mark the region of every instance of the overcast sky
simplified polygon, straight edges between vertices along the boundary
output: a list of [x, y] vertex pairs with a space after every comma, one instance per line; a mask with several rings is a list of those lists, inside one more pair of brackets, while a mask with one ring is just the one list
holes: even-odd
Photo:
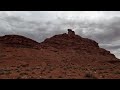
[[89, 38], [94, 40], [98, 42], [100, 47], [104, 48], [108, 50], [112, 53], [116, 55], [116, 57], [120, 58], [120, 11], [0, 11], [0, 36], [2, 36], [6, 34], [16, 34], [25, 36], [30, 38], [39, 42], [41, 42], [45, 39], [50, 37], [56, 34], [67, 33], [67, 29], [69, 28], [73, 29], [76, 33], [77, 34], [83, 37]]

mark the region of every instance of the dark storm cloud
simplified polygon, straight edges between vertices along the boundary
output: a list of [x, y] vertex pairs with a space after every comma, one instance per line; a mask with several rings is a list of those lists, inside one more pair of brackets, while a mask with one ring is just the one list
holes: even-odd
[[104, 23], [105, 22], [101, 22], [103, 23], [103, 26], [99, 25], [100, 26], [96, 27], [100, 29], [105, 31], [104, 32], [95, 34], [93, 32], [93, 36], [101, 43], [110, 43], [114, 41], [115, 40], [119, 40], [120, 36], [120, 18], [117, 18], [117, 21], [116, 18], [117, 17], [113, 18], [110, 20]]
[[[21, 35], [34, 39], [36, 39], [38, 35], [36, 34], [38, 34], [37, 30], [41, 24], [39, 21], [39, 23], [37, 22], [26, 21], [23, 19], [19, 17], [12, 16], [8, 16], [6, 17], [5, 17], [1, 19], [0, 18], [0, 22], [4, 23], [2, 24], [0, 24], [0, 33], [1, 35], [10, 34], [17, 34]], [[41, 32], [46, 30], [44, 28], [40, 27], [42, 28], [41, 31]]]
[[78, 34], [80, 34], [87, 37], [95, 40], [101, 43], [110, 43], [115, 40], [119, 40], [120, 36], [120, 19], [119, 17], [116, 17], [112, 18], [103, 22], [98, 22], [96, 23], [92, 22], [85, 24], [85, 22], [79, 22], [75, 24], [79, 27], [77, 28]]
[[120, 48], [120, 45], [103, 45], [104, 48], [111, 50], [116, 50]]
[[[97, 22], [93, 22], [81, 21], [74, 21], [76, 20], [71, 21], [67, 20], [60, 24], [62, 25], [65, 26], [63, 25], [74, 27], [76, 32], [77, 32], [77, 34], [82, 36], [85, 37], [92, 39], [98, 42], [100, 46], [101, 47], [106, 48], [104, 49], [115, 51], [117, 52], [118, 49], [120, 49], [120, 40], [119, 42], [120, 36], [120, 17], [114, 17], [110, 18], [110, 19]], [[116, 45], [116, 42], [118, 43], [118, 45]], [[114, 41], [116, 41], [115, 43]]]
[[[5, 27], [0, 27], [0, 32], [5, 34], [5, 33], [9, 31], [9, 32], [13, 33], [26, 35], [37, 40], [38, 41], [40, 41], [44, 39], [48, 36], [49, 37], [55, 34], [64, 33], [66, 32], [65, 29], [69, 28], [69, 27], [75, 30], [76, 33], [84, 37], [87, 37], [95, 40], [101, 43], [107, 43], [111, 42], [120, 38], [120, 18], [116, 17], [114, 17], [108, 20], [109, 21], [101, 22], [96, 22], [98, 23], [93, 22], [81, 21], [69, 20], [63, 19], [59, 19], [55, 21], [55, 19], [53, 22], [49, 21], [42, 23], [44, 22], [38, 21], [27, 21], [22, 18], [13, 16], [8, 16], [3, 19], [5, 23], [4, 26]], [[7, 26], [9, 26], [10, 30], [8, 30], [8, 27], [6, 29], [5, 25]], [[44, 37], [40, 39], [39, 37]], [[39, 38], [40, 40], [36, 39]]]
[[[26, 20], [23, 18], [16, 16], [7, 16], [3, 18], [0, 18], [0, 35], [11, 34], [17, 34], [22, 35], [37, 41], [40, 42], [47, 38], [48, 38], [54, 35], [59, 34], [66, 33], [68, 28], [75, 30], [76, 34], [77, 34], [86, 38], [88, 38], [92, 39], [96, 41], [103, 47], [106, 49], [111, 50], [116, 50], [120, 48], [120, 45], [116, 43], [120, 38], [120, 17], [113, 17], [109, 19], [100, 21], [98, 22], [89, 21], [81, 20], [83, 21], [71, 19], [69, 20], [64, 18], [62, 19], [58, 17], [59, 18], [55, 19], [52, 21], [47, 20], [44, 22], [40, 20], [39, 21], [35, 21], [29, 20], [31, 21]], [[114, 42], [115, 40], [116, 42]]]
[[25, 36], [35, 40], [39, 42], [40, 42], [49, 37], [56, 34], [63, 33], [63, 32], [64, 31], [60, 25], [59, 27], [59, 23], [55, 22], [46, 21], [48, 22], [37, 21], [30, 21], [24, 20], [24, 19], [17, 16], [9, 16], [5, 17], [1, 19], [0, 20], [1, 24], [0, 25], [0, 35], [11, 34], [16, 34]]

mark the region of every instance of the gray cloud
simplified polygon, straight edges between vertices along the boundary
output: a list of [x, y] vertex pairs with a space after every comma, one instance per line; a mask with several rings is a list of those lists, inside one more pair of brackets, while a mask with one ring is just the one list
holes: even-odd
[[[105, 12], [104, 15], [107, 18], [99, 17], [102, 18], [97, 21], [97, 20], [87, 20], [81, 19], [80, 21], [79, 17], [76, 17], [75, 20], [71, 14], [71, 16], [67, 18], [67, 15], [69, 14], [64, 15], [62, 11], [59, 16], [56, 11], [52, 14], [51, 12], [44, 13], [40, 12], [35, 12], [30, 14], [30, 11], [28, 15], [35, 15], [36, 17], [36, 19], [32, 20], [34, 18], [30, 18], [30, 17], [27, 19], [24, 18], [19, 15], [7, 15], [3, 17], [0, 17], [0, 35], [11, 34], [16, 34], [25, 36], [30, 38], [39, 42], [43, 41], [45, 39], [57, 34], [65, 33], [67, 32], [67, 28], [72, 28], [76, 33], [77, 34], [83, 37], [86, 37], [94, 40], [98, 42], [100, 46], [108, 50], [110, 50], [116, 54], [119, 58], [120, 41], [119, 39], [120, 37], [120, 16], [120, 12]], [[80, 13], [75, 13], [79, 16]], [[107, 14], [108, 15], [110, 15], [108, 20]], [[54, 17], [55, 15], [53, 14], [57, 14], [56, 17]], [[39, 20], [36, 20], [38, 19], [39, 17]], [[83, 15], [85, 15], [84, 13]]]
[[115, 50], [120, 48], [120, 45], [112, 45], [114, 46], [110, 45], [112, 46], [107, 45], [103, 45], [105, 49], [106, 48], [111, 50]]

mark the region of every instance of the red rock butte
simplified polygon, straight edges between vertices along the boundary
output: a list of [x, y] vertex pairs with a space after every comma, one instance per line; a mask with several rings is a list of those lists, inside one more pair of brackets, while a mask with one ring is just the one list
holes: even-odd
[[120, 73], [119, 75], [120, 67], [120, 63], [119, 59], [116, 58], [114, 54], [111, 53], [111, 52], [99, 47], [99, 45], [96, 41], [86, 38], [84, 38], [80, 36], [75, 34], [75, 32], [70, 29], [68, 29], [68, 34], [65, 33], [53, 36], [44, 40], [43, 42], [39, 43], [33, 40], [23, 36], [17, 35], [9, 35], [1, 36], [0, 39], [0, 79], [48, 79], [52, 78], [53, 79], [99, 79], [120, 78]]
[[71, 36], [75, 36], [75, 32], [73, 31], [71, 30], [73, 29], [68, 29], [68, 35]]

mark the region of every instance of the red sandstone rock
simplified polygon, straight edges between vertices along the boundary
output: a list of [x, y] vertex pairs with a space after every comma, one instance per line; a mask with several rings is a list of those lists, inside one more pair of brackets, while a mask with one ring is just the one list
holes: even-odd
[[39, 43], [31, 39], [27, 38], [23, 36], [17, 35], [4, 35], [6, 36], [0, 37], [0, 43], [3, 43], [4, 45], [18, 47], [33, 47], [39, 44]]
[[104, 49], [99, 47], [98, 43], [93, 40], [91, 40], [87, 38], [83, 38], [80, 36], [75, 34], [72, 30], [68, 30], [68, 34], [59, 34], [47, 39], [44, 41], [40, 43], [25, 37], [17, 35], [6, 35], [2, 37], [0, 37], [0, 79], [6, 79], [8, 78], [13, 79], [11, 78], [18, 79], [47, 79], [51, 78], [55, 79], [59, 79], [63, 78], [64, 79], [84, 79], [88, 78], [93, 79], [99, 78], [98, 79], [120, 78], [120, 73], [119, 75], [120, 67], [120, 61], [112, 54], [108, 51]]
[[74, 36], [75, 34], [75, 32], [70, 29], [68, 29], [68, 36]]

